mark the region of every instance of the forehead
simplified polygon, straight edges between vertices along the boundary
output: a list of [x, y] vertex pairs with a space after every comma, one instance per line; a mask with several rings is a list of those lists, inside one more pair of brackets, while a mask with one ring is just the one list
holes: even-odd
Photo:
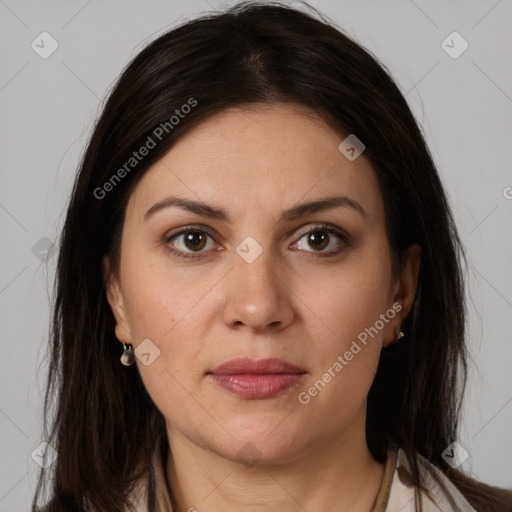
[[128, 205], [129, 213], [141, 218], [152, 205], [170, 195], [176, 195], [217, 205], [224, 205], [239, 216], [248, 211], [253, 215], [271, 214], [301, 202], [311, 201], [328, 195], [343, 194], [364, 205], [371, 218], [382, 214], [382, 201], [376, 177], [369, 161], [362, 155], [351, 161], [340, 152], [339, 145], [346, 137], [332, 129], [315, 113], [302, 107], [279, 104], [262, 104], [241, 108], [230, 108], [214, 115], [199, 124], [182, 137], [161, 159], [148, 169], [133, 192]]

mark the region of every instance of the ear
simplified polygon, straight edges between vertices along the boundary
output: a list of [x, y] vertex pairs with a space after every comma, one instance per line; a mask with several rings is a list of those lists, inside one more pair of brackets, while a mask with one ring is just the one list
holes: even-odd
[[108, 301], [116, 322], [115, 331], [116, 338], [120, 341], [126, 343], [132, 343], [129, 325], [127, 320], [127, 316], [124, 304], [123, 294], [121, 288], [118, 278], [114, 274], [108, 256], [104, 256], [102, 263], [103, 281]]
[[[421, 259], [421, 247], [416, 243], [410, 245], [403, 253], [401, 266], [399, 270], [399, 274], [394, 283], [391, 295], [393, 301], [390, 305], [397, 313], [394, 318], [387, 326], [388, 328], [385, 333], [383, 347], [393, 343], [397, 340], [397, 332], [401, 324], [408, 314], [412, 307], [416, 292], [419, 274]], [[400, 303], [400, 309], [396, 306]], [[392, 307], [394, 303], [396, 307]]]

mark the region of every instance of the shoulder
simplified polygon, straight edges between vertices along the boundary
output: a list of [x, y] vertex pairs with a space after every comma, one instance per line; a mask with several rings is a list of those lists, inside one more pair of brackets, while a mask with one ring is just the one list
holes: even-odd
[[[477, 512], [464, 497], [461, 493], [445, 475], [425, 458], [420, 455], [418, 457], [421, 473], [426, 490], [421, 492], [424, 512]], [[415, 512], [415, 494], [411, 474], [411, 468], [403, 450], [398, 449], [396, 468], [393, 477], [386, 511]]]

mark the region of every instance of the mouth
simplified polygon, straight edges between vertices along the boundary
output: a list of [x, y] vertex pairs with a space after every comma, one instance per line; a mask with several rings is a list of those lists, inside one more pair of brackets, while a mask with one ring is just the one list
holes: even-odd
[[257, 399], [272, 398], [299, 383], [307, 372], [284, 360], [273, 358], [256, 360], [249, 358], [238, 358], [227, 361], [206, 373], [219, 386], [230, 393], [245, 399]]
[[207, 374], [226, 375], [233, 375], [246, 374], [259, 375], [282, 374], [293, 374], [306, 373], [304, 370], [284, 360], [275, 358], [259, 359], [252, 359], [248, 357], [241, 357], [229, 360], [208, 371]]

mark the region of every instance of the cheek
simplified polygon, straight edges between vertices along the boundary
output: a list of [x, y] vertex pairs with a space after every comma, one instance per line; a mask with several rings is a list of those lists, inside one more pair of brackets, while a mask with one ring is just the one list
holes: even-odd
[[158, 363], [163, 366], [177, 378], [181, 380], [188, 380], [189, 376], [201, 371], [199, 353], [204, 344], [204, 330], [202, 326], [205, 322], [204, 308], [206, 303], [198, 300], [205, 292], [198, 292], [197, 287], [189, 287], [186, 293], [182, 293], [176, 282], [167, 286], [156, 281], [153, 287], [150, 280], [146, 280], [138, 289], [130, 301], [129, 306], [130, 327], [133, 335], [135, 349], [142, 340], [149, 339], [158, 347], [159, 355]]
[[301, 282], [301, 289], [298, 293], [299, 297], [310, 298], [305, 300], [311, 311], [310, 316], [312, 321], [317, 318], [316, 322], [329, 339], [339, 340], [335, 348], [342, 348], [348, 344], [362, 332], [374, 325], [389, 307], [389, 294], [391, 279], [391, 262], [386, 239], [375, 239], [371, 245], [352, 251], [349, 257], [344, 260], [327, 274], [320, 274], [317, 269], [315, 276], [305, 276]]
[[206, 273], [201, 277], [197, 276], [198, 271], [192, 268], [184, 269], [176, 264], [172, 265], [164, 250], [157, 254], [141, 250], [134, 250], [125, 257], [125, 271], [123, 289], [125, 290], [126, 306], [131, 331], [136, 341], [147, 337], [162, 341], [171, 339], [174, 333], [193, 320], [197, 322], [197, 316], [201, 299], [209, 287], [213, 286], [213, 278]]
[[353, 254], [341, 263], [329, 276], [315, 282], [323, 285], [311, 287], [311, 279], [304, 279], [300, 297], [309, 297], [306, 322], [311, 328], [310, 338], [315, 344], [315, 350], [311, 352], [315, 372], [308, 384], [313, 385], [312, 394], [318, 397], [318, 404], [340, 404], [340, 414], [358, 406], [364, 399], [372, 383], [379, 360], [384, 332], [384, 326], [392, 319], [391, 315], [387, 316], [391, 271], [387, 240], [383, 238]]
[[163, 250], [152, 253], [142, 248], [138, 250], [135, 243], [130, 246], [131, 251], [125, 251], [123, 286], [128, 321], [135, 351], [142, 340], [149, 339], [159, 350], [158, 358], [149, 366], [145, 366], [138, 358], [136, 361], [143, 379], [151, 395], [163, 403], [172, 403], [179, 407], [181, 402], [189, 398], [183, 389], [192, 389], [196, 382], [204, 373], [205, 356], [204, 352], [210, 326], [218, 307], [212, 302], [214, 293], [207, 293], [214, 289], [220, 278], [219, 272], [192, 266], [186, 268], [170, 261], [170, 257]]
[[204, 371], [201, 360], [201, 350], [204, 346], [204, 331], [202, 326], [205, 322], [204, 308], [206, 303], [200, 300], [206, 291], [199, 281], [186, 279], [182, 276], [165, 274], [160, 266], [154, 265], [139, 269], [131, 274], [129, 282], [129, 295], [126, 306], [135, 352], [142, 340], [149, 339], [157, 348], [158, 355], [150, 365], [145, 365], [142, 359], [137, 358], [136, 363], [145, 386], [156, 405], [166, 417], [172, 417], [174, 411], [193, 410], [197, 405], [187, 390], [194, 389], [195, 382]]

